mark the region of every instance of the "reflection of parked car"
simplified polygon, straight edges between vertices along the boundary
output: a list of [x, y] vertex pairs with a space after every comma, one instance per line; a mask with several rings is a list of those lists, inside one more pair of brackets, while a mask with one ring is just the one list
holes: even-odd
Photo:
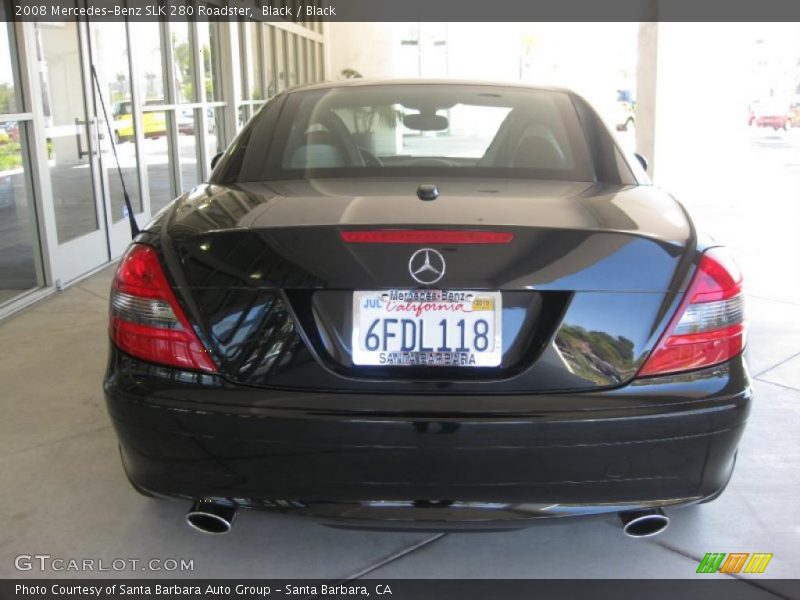
[[[177, 120], [179, 133], [185, 135], [195, 135], [195, 115], [193, 110], [183, 110], [178, 113]], [[208, 126], [208, 132], [213, 134], [216, 130], [213, 109], [209, 108], [206, 111]]]
[[[131, 105], [131, 101], [123, 101], [114, 103], [113, 113], [115, 133], [115, 142], [119, 143], [133, 139], [134, 135], [134, 129]], [[145, 111], [143, 114], [143, 121], [145, 137], [152, 138], [157, 138], [166, 134], [166, 118], [164, 112], [154, 111]]]
[[797, 105], [792, 106], [789, 102], [779, 99], [771, 99], [764, 101], [757, 101], [752, 104], [749, 119], [749, 125], [761, 128], [770, 128], [776, 131], [781, 129], [788, 130], [795, 125], [800, 125], [800, 110]]
[[635, 101], [631, 90], [624, 89], [617, 91], [615, 124], [618, 131], [626, 131], [635, 125]]
[[195, 131], [194, 124], [194, 116], [192, 110], [179, 111], [177, 117], [178, 129], [180, 134], [189, 135], [194, 135]]
[[7, 122], [9, 123], [0, 124], [0, 144], [12, 142], [18, 143], [20, 140], [20, 133], [18, 125], [16, 122]]

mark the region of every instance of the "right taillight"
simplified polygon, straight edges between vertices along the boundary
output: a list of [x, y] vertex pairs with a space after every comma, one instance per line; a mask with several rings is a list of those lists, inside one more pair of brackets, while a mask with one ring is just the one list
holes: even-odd
[[214, 372], [218, 369], [189, 323], [179, 305], [162, 269], [154, 248], [141, 244], [133, 244], [122, 258], [115, 275], [112, 288], [109, 333], [114, 344], [128, 354], [152, 362], [181, 368]]
[[742, 275], [728, 250], [722, 247], [715, 247], [703, 253], [689, 287], [677, 312], [656, 346], [638, 373], [639, 377], [660, 375], [696, 369], [722, 363], [741, 353], [745, 343], [744, 300], [742, 290]]

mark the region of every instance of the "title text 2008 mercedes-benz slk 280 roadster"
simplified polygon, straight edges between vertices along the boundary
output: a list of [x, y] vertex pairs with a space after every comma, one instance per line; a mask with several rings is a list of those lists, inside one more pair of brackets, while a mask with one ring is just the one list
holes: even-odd
[[139, 234], [122, 259], [113, 283], [110, 316], [111, 352], [104, 388], [128, 478], [142, 494], [184, 498], [194, 503], [187, 520], [202, 531], [226, 532], [240, 507], [310, 515], [333, 525], [384, 528], [514, 528], [545, 518], [618, 512], [628, 535], [657, 534], [668, 522], [661, 507], [711, 501], [730, 479], [752, 396], [742, 354], [745, 338], [741, 276], [727, 250], [698, 233], [682, 205], [650, 184], [638, 159], [628, 160], [591, 107], [570, 91], [495, 84], [423, 81], [355, 82], [304, 87], [277, 95], [249, 122], [216, 165], [210, 181], [176, 200]]

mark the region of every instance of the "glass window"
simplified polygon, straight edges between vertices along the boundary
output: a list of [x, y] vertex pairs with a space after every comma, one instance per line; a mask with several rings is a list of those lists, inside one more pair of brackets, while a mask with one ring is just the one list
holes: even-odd
[[[92, 45], [92, 59], [97, 72], [101, 87], [103, 101], [109, 114], [117, 154], [124, 179], [135, 212], [142, 212], [142, 201], [139, 186], [139, 176], [132, 107], [128, 49], [125, 23], [119, 22], [90, 22]], [[96, 99], [96, 108], [104, 141], [102, 145], [109, 189], [110, 201], [113, 223], [127, 218], [127, 210], [110, 142], [106, 141], [108, 134], [99, 98]]]
[[137, 42], [140, 55], [139, 82], [139, 96], [143, 102], [154, 104], [166, 103], [164, 85], [164, 74], [160, 23], [154, 22], [136, 22], [131, 24], [131, 31]]
[[198, 45], [203, 57], [204, 82], [207, 101], [219, 101], [223, 100], [222, 87], [222, 76], [220, 64], [219, 37], [219, 24], [214, 22], [201, 21], [197, 23], [198, 33]]
[[263, 42], [264, 58], [266, 70], [267, 95], [269, 99], [278, 92], [278, 87], [275, 75], [274, 64], [274, 28], [269, 25], [265, 25], [263, 31]]
[[309, 81], [312, 82], [317, 82], [318, 80], [316, 66], [316, 42], [308, 39], [307, 46], [308, 65]]
[[181, 110], [177, 112], [178, 136], [178, 149], [179, 153], [182, 191], [187, 191], [199, 184], [201, 175], [197, 158], [199, 154], [198, 143], [198, 138], [196, 134], [196, 127], [200, 120], [196, 118], [195, 111], [189, 110]]
[[170, 21], [170, 32], [172, 44], [174, 68], [175, 98], [177, 103], [197, 102], [197, 97], [194, 82], [194, 59], [191, 46], [189, 32], [189, 23], [185, 21]]
[[307, 75], [307, 81], [312, 82], [316, 81], [316, 75], [314, 66], [315, 54], [315, 42], [307, 38], [305, 48]]
[[250, 99], [255, 100], [264, 100], [263, 70], [262, 66], [263, 62], [263, 54], [261, 46], [261, 24], [256, 22], [250, 22], [250, 56], [252, 56], [250, 83]]
[[324, 47], [322, 43], [317, 43], [317, 77], [318, 81], [325, 81], [324, 68]]
[[306, 43], [307, 71], [307, 82], [313, 82], [317, 81], [315, 64], [316, 54], [315, 47], [316, 43], [309, 39]]
[[18, 99], [17, 89], [15, 85], [15, 66], [12, 60], [13, 56], [11, 42], [14, 24], [11, 22], [5, 22], [5, 6], [3, 2], [0, 3], [0, 113], [10, 113], [21, 112], [21, 106]]
[[26, 140], [26, 127], [24, 122], [10, 121], [0, 121], [0, 305], [21, 293], [43, 284], [37, 269], [39, 254], [34, 212], [30, 198], [27, 171], [28, 150]]
[[136, 37], [137, 51], [140, 55], [138, 84], [140, 99], [143, 103], [142, 124], [144, 141], [143, 145], [148, 183], [148, 189], [152, 214], [156, 213], [174, 199], [172, 167], [167, 136], [171, 115], [163, 111], [153, 110], [147, 107], [166, 103], [164, 67], [162, 36], [162, 24], [157, 22], [136, 22], [130, 24], [132, 37]]
[[[7, 121], [0, 119], [0, 305], [29, 290], [43, 284], [39, 268], [40, 258], [36, 218], [29, 186], [28, 167], [29, 150], [27, 143], [27, 123], [22, 121]], [[0, 113], [14, 113], [23, 111], [18, 96], [16, 84], [18, 73], [12, 58], [16, 56], [13, 23], [6, 22], [5, 2], [0, 1]]]
[[317, 43], [309, 39], [306, 48], [306, 55], [308, 58], [308, 79], [309, 83], [317, 82]]
[[208, 120], [208, 130], [206, 138], [207, 155], [210, 162], [216, 154], [225, 151], [224, 118], [224, 108], [206, 108]]
[[241, 37], [243, 65], [242, 78], [242, 87], [244, 99], [260, 100], [264, 98], [263, 91], [262, 68], [262, 56], [259, 31], [261, 26], [258, 22], [250, 22], [242, 23]]
[[286, 61], [285, 44], [286, 32], [281, 29], [274, 28], [275, 38], [275, 58], [277, 86], [277, 91], [279, 92], [286, 89], [288, 80], [288, 73]]
[[170, 115], [165, 112], [157, 111], [144, 111], [143, 116], [143, 124], [145, 137], [144, 150], [147, 166], [148, 185], [151, 207], [151, 213], [154, 214], [173, 200], [174, 196], [172, 180], [172, 172], [168, 141], [166, 133], [170, 126]]
[[295, 36], [295, 42], [297, 54], [297, 62], [298, 84], [305, 84], [308, 80], [306, 70], [307, 65], [306, 56], [306, 38], [299, 36]]
[[287, 32], [286, 37], [286, 58], [288, 74], [288, 87], [295, 87], [298, 83], [297, 65], [296, 56], [297, 56], [296, 49], [296, 35]]
[[94, 231], [99, 228], [89, 159], [90, 155], [77, 25], [73, 22], [57, 23], [36, 23], [35, 28], [40, 64], [41, 91], [44, 114], [48, 163], [56, 220], [57, 237], [60, 244]]

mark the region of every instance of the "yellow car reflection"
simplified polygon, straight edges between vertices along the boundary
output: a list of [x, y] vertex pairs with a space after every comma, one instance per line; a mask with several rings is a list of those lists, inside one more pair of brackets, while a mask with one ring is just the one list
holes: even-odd
[[[134, 128], [130, 101], [123, 101], [114, 104], [113, 113], [115, 133], [115, 142], [119, 143], [133, 139], [134, 135]], [[166, 134], [166, 117], [164, 112], [154, 111], [145, 111], [143, 114], [143, 124], [145, 137], [152, 138], [157, 138]]]

